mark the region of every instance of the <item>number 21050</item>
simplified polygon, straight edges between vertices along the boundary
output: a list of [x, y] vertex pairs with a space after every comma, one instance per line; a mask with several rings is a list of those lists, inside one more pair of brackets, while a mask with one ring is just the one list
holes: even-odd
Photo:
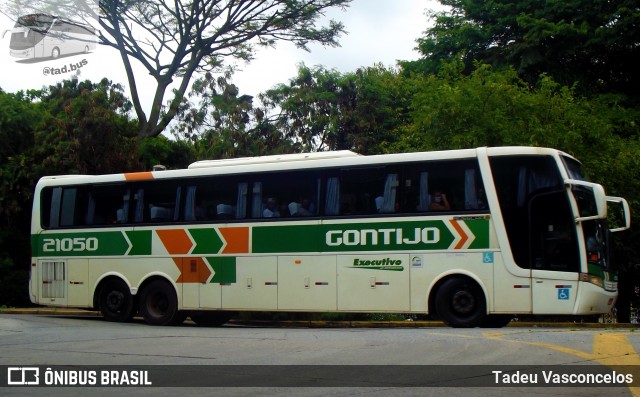
[[75, 238], [47, 238], [43, 239], [43, 252], [77, 252], [88, 251], [90, 252], [98, 250], [98, 239], [94, 237], [84, 238], [79, 237]]

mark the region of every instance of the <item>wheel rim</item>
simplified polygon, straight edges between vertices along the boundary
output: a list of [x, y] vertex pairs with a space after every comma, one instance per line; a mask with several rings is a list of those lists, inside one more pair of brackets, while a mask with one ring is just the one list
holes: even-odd
[[125, 299], [124, 293], [120, 291], [115, 291], [115, 290], [108, 293], [106, 300], [107, 309], [113, 312], [117, 312], [121, 310], [123, 306]]
[[161, 317], [165, 315], [168, 311], [169, 306], [169, 302], [168, 298], [164, 293], [160, 292], [155, 292], [157, 293], [152, 294], [149, 300], [147, 305], [148, 311], [151, 315], [157, 317]]
[[468, 315], [474, 312], [475, 306], [475, 298], [471, 292], [467, 290], [462, 290], [456, 292], [452, 297], [451, 305], [453, 310], [457, 313], [461, 315]]

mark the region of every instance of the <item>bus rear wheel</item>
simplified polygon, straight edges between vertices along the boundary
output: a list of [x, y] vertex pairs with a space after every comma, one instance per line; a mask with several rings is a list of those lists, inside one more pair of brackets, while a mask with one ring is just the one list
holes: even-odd
[[176, 294], [172, 285], [165, 281], [161, 280], [154, 280], [144, 288], [140, 297], [140, 312], [146, 322], [152, 325], [175, 325], [181, 323], [186, 317], [185, 313], [178, 310], [178, 303]]
[[467, 278], [453, 278], [446, 281], [438, 290], [435, 299], [436, 310], [438, 317], [450, 326], [457, 328], [470, 328], [478, 326], [482, 324], [486, 316], [486, 304], [483, 292], [477, 283]]
[[100, 290], [98, 300], [100, 311], [104, 318], [108, 321], [121, 322], [130, 320], [133, 316], [133, 304], [134, 300], [126, 283], [121, 280], [107, 280]]

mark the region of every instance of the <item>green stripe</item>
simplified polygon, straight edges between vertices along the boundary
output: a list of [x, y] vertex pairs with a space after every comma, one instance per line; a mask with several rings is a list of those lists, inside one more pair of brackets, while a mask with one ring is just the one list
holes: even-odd
[[485, 249], [490, 247], [489, 234], [489, 221], [485, 219], [478, 219], [476, 220], [465, 220], [464, 222], [470, 230], [475, 236], [475, 239], [469, 247], [471, 249]]
[[118, 231], [111, 231], [107, 232], [65, 233], [45, 234], [37, 235], [36, 242], [37, 252], [42, 256], [124, 256], [129, 250], [130, 246], [125, 237], [124, 232]]
[[[405, 250], [447, 250], [456, 238], [442, 220], [432, 220], [429, 221], [385, 222], [312, 225], [303, 225], [281, 226], [276, 225], [256, 226], [252, 227], [252, 252], [257, 253], [316, 252], [396, 251]], [[460, 221], [465, 223], [476, 237], [469, 248], [476, 249], [484, 249], [489, 248], [489, 220], [485, 219]]]
[[60, 257], [97, 256], [151, 255], [152, 249], [152, 230], [136, 231], [126, 231], [87, 232], [63, 233], [49, 233], [32, 236], [32, 245], [35, 255], [40, 256]]
[[[449, 250], [456, 237], [444, 220], [408, 221], [402, 222], [396, 221], [389, 222], [289, 225], [274, 223], [256, 225], [251, 227], [251, 253], [295, 253], [403, 251], [430, 250]], [[135, 256], [152, 255], [152, 230], [126, 231], [100, 231], [65, 233], [49, 233], [32, 236], [33, 254], [38, 257], [83, 256]], [[196, 244], [191, 254], [198, 255], [209, 255], [219, 253], [224, 243], [214, 227], [187, 229]], [[474, 235], [474, 239], [469, 249], [490, 249], [490, 219], [468, 219], [457, 221], [465, 224]]]
[[152, 251], [152, 230], [145, 230], [143, 231], [127, 231], [125, 232], [132, 244], [132, 248], [129, 252], [129, 255], [151, 255]]
[[236, 257], [208, 257], [204, 259], [206, 259], [210, 265], [214, 272], [214, 275], [210, 282], [211, 283], [224, 283], [228, 284], [232, 283], [236, 283]]
[[189, 233], [190, 233], [196, 245], [191, 254], [217, 254], [223, 246], [223, 242], [214, 228], [203, 228], [201, 229], [189, 229]]

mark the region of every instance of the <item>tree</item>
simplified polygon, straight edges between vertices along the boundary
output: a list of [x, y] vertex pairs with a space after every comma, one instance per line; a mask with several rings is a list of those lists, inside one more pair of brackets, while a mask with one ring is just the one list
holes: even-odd
[[226, 73], [217, 77], [210, 73], [206, 74], [195, 81], [189, 97], [195, 99], [196, 103], [184, 101], [176, 117], [177, 125], [171, 129], [173, 134], [178, 140], [191, 143], [196, 159], [214, 159], [286, 153], [291, 153], [301, 148], [267, 118], [263, 108], [255, 107], [253, 97], [249, 95], [241, 95], [237, 86], [231, 82], [231, 73]]
[[[288, 41], [306, 49], [310, 41], [333, 46], [337, 45], [336, 39], [343, 30], [342, 24], [330, 20], [327, 27], [316, 27], [317, 19], [330, 7], [346, 7], [350, 0], [177, 0], [173, 2], [154, 0], [103, 0], [99, 2], [100, 10], [101, 42], [118, 50], [125, 68], [130, 88], [133, 105], [140, 125], [139, 137], [157, 136], [164, 130], [179, 110], [183, 98], [196, 71], [218, 71], [222, 69], [225, 59], [251, 60], [257, 45], [272, 46], [278, 41]], [[157, 82], [150, 114], [146, 115], [141, 104], [136, 77], [133, 69], [132, 60], [137, 60]], [[173, 91], [168, 108], [163, 108], [163, 101], [175, 78], [178, 86]]]
[[435, 25], [426, 31], [426, 36], [418, 39], [418, 48], [424, 57], [418, 61], [402, 63], [407, 71], [437, 72], [442, 61], [458, 60], [463, 62], [467, 73], [473, 70], [473, 61], [480, 61], [497, 67], [512, 66], [527, 83], [535, 84], [540, 74], [545, 72], [561, 85], [571, 85], [578, 81], [580, 92], [598, 93], [615, 92], [637, 97], [640, 86], [640, 78], [636, 72], [636, 59], [640, 58], [640, 8], [636, 0], [549, 0], [542, 3], [531, 0], [522, 1], [490, 0], [439, 0], [442, 4], [451, 7], [446, 11], [433, 14]]
[[121, 87], [105, 79], [98, 83], [92, 83], [88, 81], [67, 80], [41, 90], [10, 94], [0, 91], [0, 138], [4, 142], [0, 151], [0, 286], [0, 305], [23, 305], [29, 302], [28, 291], [30, 228], [31, 208], [34, 188], [39, 178], [45, 175], [81, 173], [103, 173], [130, 170], [139, 168], [136, 153], [136, 124], [126, 116], [131, 104], [125, 98]]
[[303, 150], [309, 151], [332, 150], [354, 150], [363, 154], [378, 153], [378, 144], [395, 140], [396, 130], [401, 123], [410, 97], [411, 87], [404, 85], [404, 80], [399, 78], [396, 70], [386, 68], [380, 65], [360, 68], [354, 73], [342, 74], [334, 70], [328, 70], [320, 66], [313, 68], [301, 65], [296, 76], [287, 84], [281, 84], [266, 92], [260, 96], [271, 122], [290, 139], [299, 144]]
[[35, 143], [34, 133], [43, 127], [45, 115], [42, 104], [33, 102], [34, 97], [38, 95], [37, 91], [26, 93], [6, 93], [0, 90], [0, 139], [3, 143], [0, 147], [0, 286], [0, 305], [23, 305], [29, 302], [27, 287], [28, 283], [29, 239], [30, 204], [35, 178], [32, 171], [38, 166], [30, 155]]
[[45, 121], [45, 128], [36, 132], [34, 154], [46, 175], [71, 173], [90, 174], [98, 174], [130, 171], [139, 167], [136, 155], [136, 133], [137, 123], [129, 119], [128, 114], [132, 104], [124, 97], [123, 87], [106, 79], [96, 83], [71, 79], [50, 86], [38, 96], [49, 116]]

